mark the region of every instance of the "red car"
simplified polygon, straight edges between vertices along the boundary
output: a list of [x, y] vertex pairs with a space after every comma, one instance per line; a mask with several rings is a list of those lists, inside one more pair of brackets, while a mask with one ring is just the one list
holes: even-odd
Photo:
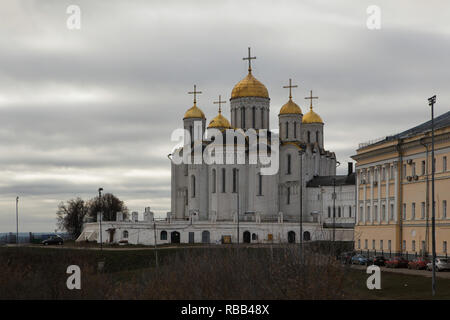
[[398, 256], [390, 259], [385, 262], [386, 267], [391, 268], [404, 268], [408, 267], [408, 260], [402, 257]]
[[422, 257], [419, 257], [414, 259], [408, 263], [408, 269], [415, 269], [420, 270], [425, 269], [427, 268], [427, 264], [431, 261], [427, 259]]

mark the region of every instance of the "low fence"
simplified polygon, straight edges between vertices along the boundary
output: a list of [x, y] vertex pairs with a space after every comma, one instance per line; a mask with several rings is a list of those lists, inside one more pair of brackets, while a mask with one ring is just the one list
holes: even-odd
[[35, 233], [31, 232], [27, 233], [19, 233], [18, 238], [18, 242], [16, 233], [9, 232], [11, 233], [0, 233], [0, 245], [21, 243], [26, 244], [37, 243], [38, 245], [42, 241], [56, 234], [61, 237], [65, 240], [70, 240], [73, 238], [69, 234], [65, 233]]
[[[356, 253], [360, 253], [366, 257], [382, 256], [390, 258], [393, 257], [397, 256], [401, 256], [407, 259], [408, 260], [412, 260], [419, 257], [423, 257], [430, 258], [431, 260], [432, 255], [427, 253], [417, 252], [410, 252], [406, 251], [402, 252], [398, 252], [389, 250], [383, 251], [385, 250], [374, 250], [367, 249], [363, 250], [355, 250]], [[445, 256], [438, 256], [436, 257], [443, 258], [448, 258], [447, 254], [446, 252]]]

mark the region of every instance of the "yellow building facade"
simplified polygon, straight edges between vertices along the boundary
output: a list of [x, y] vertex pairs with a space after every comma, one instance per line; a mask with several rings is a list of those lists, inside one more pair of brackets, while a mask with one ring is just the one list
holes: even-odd
[[[416, 254], [431, 254], [431, 220], [432, 216], [431, 197], [431, 120], [398, 134], [390, 136], [377, 141], [360, 144], [356, 155], [351, 157], [356, 161], [357, 189], [356, 201], [355, 250], [366, 250], [384, 252]], [[450, 213], [447, 208], [450, 201], [450, 172], [448, 163], [450, 158], [450, 111], [440, 116], [435, 118], [435, 210], [436, 232], [436, 252], [438, 256], [446, 256], [450, 239]]]

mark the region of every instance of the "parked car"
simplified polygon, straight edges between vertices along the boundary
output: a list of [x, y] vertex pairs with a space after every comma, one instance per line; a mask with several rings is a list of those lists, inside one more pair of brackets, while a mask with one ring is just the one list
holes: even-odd
[[386, 267], [391, 268], [407, 268], [408, 266], [408, 260], [403, 257], [399, 256], [397, 256], [390, 259], [385, 262]]
[[385, 264], [387, 260], [384, 256], [380, 255], [379, 255], [370, 259], [370, 264], [376, 265], [379, 266], [385, 266]]
[[367, 258], [361, 254], [357, 254], [351, 258], [351, 264], [367, 265], [368, 263], [368, 258]]
[[50, 237], [49, 238], [42, 241], [42, 244], [45, 245], [53, 245], [58, 244], [56, 245], [61, 245], [65, 242], [64, 241], [60, 236], [56, 235]]
[[[436, 271], [450, 270], [450, 259], [442, 258], [436, 258], [436, 262], [435, 267], [436, 265]], [[432, 262], [431, 262], [427, 264], [427, 270], [432, 270]]]
[[352, 258], [355, 254], [356, 253], [352, 251], [350, 252], [345, 252], [341, 253], [340, 258], [341, 263], [344, 264], [351, 264], [351, 260]]
[[426, 258], [422, 257], [419, 257], [414, 259], [408, 263], [408, 269], [413, 269], [422, 270], [427, 268], [427, 266], [430, 262], [430, 260]]

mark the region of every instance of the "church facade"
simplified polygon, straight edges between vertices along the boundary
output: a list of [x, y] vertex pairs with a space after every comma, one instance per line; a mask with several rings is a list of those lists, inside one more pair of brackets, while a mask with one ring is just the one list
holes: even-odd
[[[132, 221], [121, 221], [120, 214], [117, 221], [104, 223], [103, 229], [105, 242], [119, 242], [157, 244], [174, 242], [197, 243], [243, 243], [294, 242], [316, 240], [352, 241], [353, 237], [355, 192], [354, 174], [350, 168], [348, 175], [336, 176], [337, 159], [334, 153], [324, 148], [324, 120], [313, 110], [313, 96], [311, 90], [309, 110], [305, 114], [292, 97], [292, 88], [296, 87], [289, 81], [289, 99], [278, 111], [278, 133], [270, 129], [270, 99], [268, 89], [252, 74], [250, 49], [248, 63], [248, 74], [233, 87], [229, 101], [229, 120], [222, 112], [222, 101], [219, 95], [219, 108], [217, 116], [208, 122], [203, 112], [197, 104], [197, 95], [201, 93], [194, 88], [194, 104], [185, 113], [183, 118], [184, 138], [183, 145], [173, 151], [171, 167], [171, 210], [165, 219], [157, 220], [148, 207], [144, 213], [144, 220], [139, 222], [137, 213], [132, 213]], [[251, 163], [252, 153], [267, 152], [277, 164], [277, 171], [270, 174], [263, 172], [267, 165], [259, 160]], [[98, 225], [88, 222], [79, 240], [98, 238]], [[194, 161], [195, 150], [215, 156], [216, 162]], [[253, 142], [249, 137], [248, 132], [255, 132], [258, 138]], [[232, 150], [231, 156], [233, 160], [231, 164], [227, 161], [230, 157], [228, 150]], [[226, 139], [228, 133], [232, 134], [233, 141]], [[176, 154], [183, 162], [174, 161]], [[329, 214], [331, 201], [334, 213]], [[237, 162], [240, 154], [243, 161]], [[260, 140], [263, 135], [267, 140]]]

